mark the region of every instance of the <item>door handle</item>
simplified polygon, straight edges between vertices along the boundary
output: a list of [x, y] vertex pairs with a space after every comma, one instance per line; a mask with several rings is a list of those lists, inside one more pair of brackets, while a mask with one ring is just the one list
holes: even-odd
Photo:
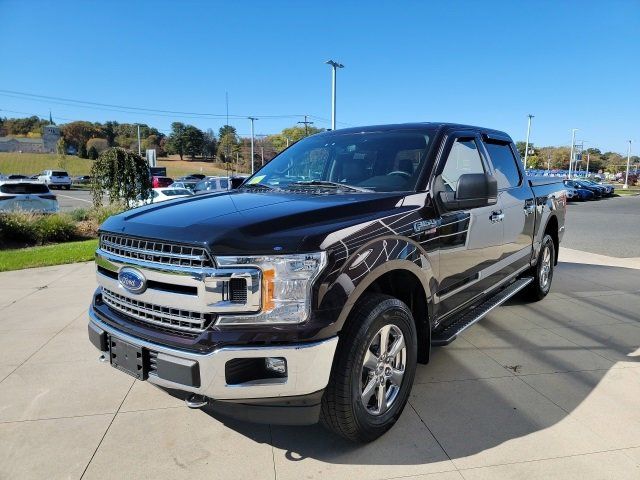
[[504, 214], [501, 209], [500, 211], [493, 211], [489, 218], [492, 223], [495, 223], [502, 222], [504, 218]]

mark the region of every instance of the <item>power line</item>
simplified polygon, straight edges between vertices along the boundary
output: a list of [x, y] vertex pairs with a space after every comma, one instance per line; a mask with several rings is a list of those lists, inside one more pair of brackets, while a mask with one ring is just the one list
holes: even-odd
[[[7, 97], [59, 104], [62, 105], [97, 109], [122, 113], [134, 113], [145, 112], [146, 114], [160, 116], [182, 116], [192, 118], [227, 118], [242, 119], [247, 118], [247, 115], [217, 114], [205, 112], [190, 112], [166, 110], [111, 104], [44, 95], [35, 94], [10, 90], [0, 89], [0, 95]], [[295, 118], [304, 117], [304, 114], [288, 114], [284, 115], [260, 115], [261, 118]]]

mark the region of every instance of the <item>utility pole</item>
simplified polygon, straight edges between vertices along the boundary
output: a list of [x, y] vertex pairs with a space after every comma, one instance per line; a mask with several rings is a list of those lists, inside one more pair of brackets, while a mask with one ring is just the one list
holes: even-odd
[[551, 156], [549, 155], [547, 155], [547, 171], [550, 172], [550, 166]]
[[528, 122], [526, 140], [525, 150], [524, 165], [525, 172], [527, 168], [527, 163], [529, 147], [529, 142], [531, 125], [531, 121], [534, 116], [535, 115], [529, 114], [528, 117]]
[[568, 176], [569, 180], [571, 178], [572, 166], [573, 157], [574, 153], [575, 137], [576, 131], [579, 130], [575, 128], [573, 129], [572, 130], [572, 138], [570, 155], [569, 164], [569, 171]]
[[141, 155], [141, 145], [140, 130], [140, 126], [138, 123], [137, 127], [137, 131], [138, 149], [138, 153], [140, 157]]
[[308, 125], [311, 125], [315, 122], [307, 121], [307, 119], [308, 115], [304, 115], [304, 121], [300, 121], [296, 123], [300, 124], [304, 124], [305, 128], [305, 137], [308, 136]]
[[587, 159], [586, 172], [587, 178], [589, 175], [589, 167], [590, 157], [590, 153], [591, 152], [587, 151]]
[[345, 66], [333, 60], [329, 60], [324, 62], [332, 67], [332, 108], [331, 125], [332, 130], [336, 130], [336, 76], [337, 68], [343, 68]]
[[264, 146], [261, 146], [261, 163], [263, 167], [264, 165]]
[[631, 145], [632, 141], [630, 139], [628, 142], [628, 149], [627, 162], [626, 169], [625, 182], [623, 186], [623, 189], [628, 189], [628, 180], [630, 164], [630, 159]]
[[253, 176], [254, 172], [254, 121], [259, 119], [252, 117], [248, 117], [251, 123], [251, 173]]

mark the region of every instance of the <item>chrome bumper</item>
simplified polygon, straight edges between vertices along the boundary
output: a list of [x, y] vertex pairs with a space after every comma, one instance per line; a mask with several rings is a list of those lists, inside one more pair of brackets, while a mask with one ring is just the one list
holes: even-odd
[[[333, 337], [316, 343], [266, 347], [225, 347], [206, 354], [200, 354], [172, 348], [143, 340], [120, 331], [102, 322], [90, 308], [90, 326], [96, 327], [128, 343], [177, 358], [198, 363], [200, 378], [200, 388], [174, 382], [149, 374], [148, 381], [163, 387], [192, 392], [217, 400], [234, 400], [305, 395], [324, 389], [328, 382], [338, 337]], [[262, 381], [228, 386], [225, 379], [225, 366], [228, 360], [243, 358], [260, 358], [262, 357], [278, 357], [286, 359], [287, 374], [285, 378], [274, 378]]]

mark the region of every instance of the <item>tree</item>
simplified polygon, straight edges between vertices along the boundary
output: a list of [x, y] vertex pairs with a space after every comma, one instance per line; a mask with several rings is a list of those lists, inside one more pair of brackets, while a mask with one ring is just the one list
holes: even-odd
[[81, 143], [78, 150], [78, 157], [81, 158], [85, 159], [88, 158], [88, 155], [86, 143]]
[[218, 137], [221, 138], [227, 135], [231, 135], [235, 138], [237, 139], [237, 131], [235, 127], [229, 125], [225, 125], [219, 128]]
[[89, 149], [88, 152], [88, 158], [94, 160], [98, 159], [99, 153], [97, 149], [93, 144]]
[[205, 132], [204, 137], [203, 155], [208, 158], [215, 158], [216, 152], [217, 141], [216, 140], [215, 134], [212, 129], [209, 129]]
[[184, 123], [178, 122], [172, 122], [171, 127], [172, 131], [168, 138], [166, 143], [166, 147], [167, 153], [172, 154], [179, 154], [181, 161], [185, 152], [185, 145], [184, 132], [186, 127]]
[[123, 203], [129, 208], [138, 198], [147, 199], [152, 186], [150, 178], [148, 162], [136, 153], [128, 151], [120, 147], [112, 147], [102, 152], [93, 164], [91, 169], [92, 183], [91, 187], [94, 207], [101, 207], [104, 193], [108, 193], [111, 203]]
[[61, 126], [61, 133], [67, 143], [74, 146], [79, 150], [83, 144], [86, 145], [86, 142], [91, 138], [96, 137], [100, 137], [103, 133], [102, 129], [91, 123], [86, 121], [76, 121]]
[[322, 132], [323, 129], [311, 126], [306, 128], [299, 126], [293, 126], [282, 130], [280, 134], [269, 136], [267, 139], [274, 147], [278, 152], [284, 150], [287, 146], [292, 144], [307, 136]]
[[205, 134], [201, 130], [194, 126], [188, 125], [185, 129], [182, 135], [184, 139], [184, 152], [191, 157], [191, 160], [195, 160], [195, 157], [202, 154], [203, 148], [205, 144]]
[[56, 149], [58, 161], [58, 167], [63, 170], [66, 170], [67, 161], [66, 160], [66, 155], [67, 145], [63, 137], [58, 139], [56, 145]]
[[91, 150], [92, 147], [96, 149], [98, 153], [98, 154], [110, 147], [109, 146], [108, 140], [103, 138], [93, 138], [89, 140], [88, 140], [86, 145], [87, 149], [87, 150]]

